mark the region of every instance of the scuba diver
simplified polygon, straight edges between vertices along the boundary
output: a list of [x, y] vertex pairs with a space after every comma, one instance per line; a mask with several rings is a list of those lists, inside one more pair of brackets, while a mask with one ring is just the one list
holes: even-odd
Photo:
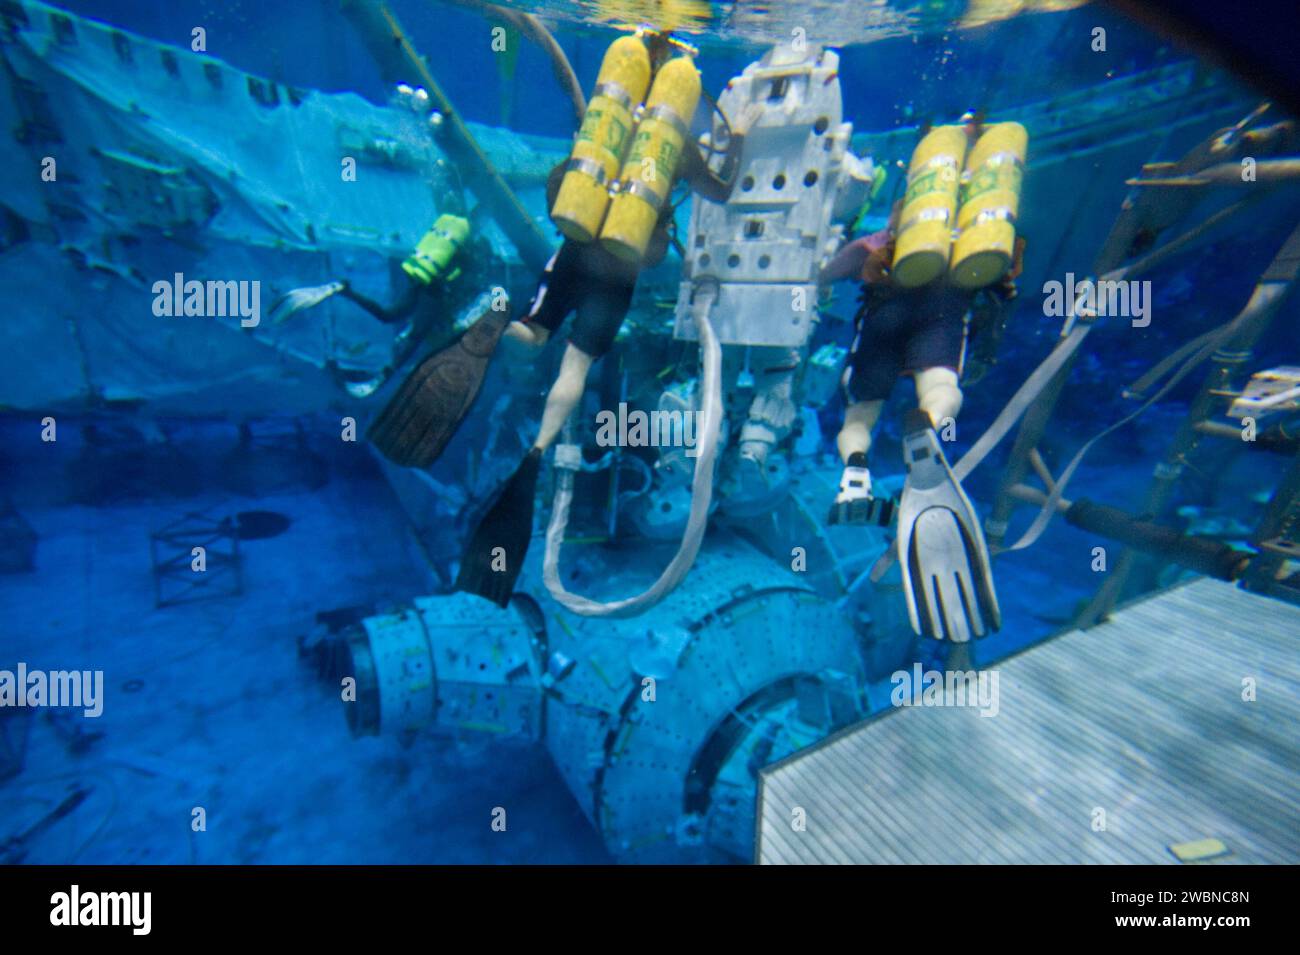
[[462, 276], [464, 262], [470, 258], [486, 258], [485, 254], [470, 256], [461, 253], [471, 236], [471, 218], [450, 214], [441, 215], [401, 265], [405, 278], [404, 289], [392, 305], [385, 306], [359, 293], [345, 280], [337, 280], [317, 286], [294, 289], [277, 299], [270, 312], [271, 321], [280, 324], [336, 295], [348, 299], [386, 325], [405, 323], [394, 339], [392, 358], [378, 374], [346, 372], [333, 365], [332, 369], [350, 394], [361, 399], [374, 393], [411, 355], [421, 343], [443, 323], [443, 316], [449, 313], [452, 283]]
[[[894, 206], [888, 228], [845, 245], [822, 272], [823, 284], [856, 275], [863, 280], [863, 303], [855, 319], [855, 336], [843, 379], [848, 405], [836, 445], [845, 467], [828, 522], [888, 524], [897, 517], [897, 549], [911, 621], [915, 632], [961, 643], [1001, 625], [984, 536], [977, 515], [947, 463], [937, 432], [955, 422], [963, 401], [961, 386], [967, 344], [976, 325], [985, 325], [982, 363], [986, 369], [1015, 295], [1015, 280], [1022, 268], [1024, 242], [1014, 231], [1028, 134], [1018, 123], [1000, 123], [985, 128], [979, 117], [968, 112], [960, 125], [938, 127], [926, 133], [912, 155], [905, 197]], [[904, 421], [903, 454], [908, 473], [896, 514], [894, 502], [873, 498], [868, 459], [874, 427], [897, 379], [905, 374], [914, 378], [918, 405]]]
[[731, 135], [716, 173], [688, 133], [701, 93], [699, 74], [693, 60], [694, 50], [667, 35], [642, 30], [614, 41], [604, 57], [595, 89], [569, 159], [553, 169], [548, 181], [548, 207], [565, 240], [544, 271], [524, 320], [510, 323], [509, 337], [540, 348], [572, 311], [575, 316], [557, 378], [549, 391], [536, 440], [471, 537], [459, 571], [456, 588], [507, 605], [531, 539], [535, 488], [543, 453], [551, 446], [581, 398], [589, 370], [610, 349], [630, 307], [638, 272], [662, 261], [671, 242], [675, 204], [668, 201], [679, 180], [709, 201], [724, 202], [732, 191], [746, 129], [761, 111], [751, 108], [730, 124]]

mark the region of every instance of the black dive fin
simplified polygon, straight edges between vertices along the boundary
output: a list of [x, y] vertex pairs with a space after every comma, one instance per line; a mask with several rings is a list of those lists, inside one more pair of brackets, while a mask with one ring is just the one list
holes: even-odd
[[367, 438], [387, 459], [400, 466], [424, 468], [436, 461], [467, 415], [477, 396], [492, 355], [509, 321], [509, 312], [488, 310], [453, 343], [422, 360], [407, 377], [369, 428]]
[[492, 506], [482, 519], [467, 545], [455, 586], [457, 590], [479, 595], [504, 607], [508, 605], [531, 540], [535, 493], [541, 463], [542, 451], [533, 448], [503, 488]]

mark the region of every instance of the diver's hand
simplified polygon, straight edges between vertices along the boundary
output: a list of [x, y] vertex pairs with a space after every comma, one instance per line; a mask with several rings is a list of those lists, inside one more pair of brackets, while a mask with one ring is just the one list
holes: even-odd
[[889, 280], [892, 249], [875, 249], [870, 252], [865, 261], [861, 273], [861, 280], [869, 285], [884, 284]]

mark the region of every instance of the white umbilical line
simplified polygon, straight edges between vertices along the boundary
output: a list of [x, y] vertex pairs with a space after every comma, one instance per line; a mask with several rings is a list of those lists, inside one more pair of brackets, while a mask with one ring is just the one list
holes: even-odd
[[690, 513], [679, 549], [657, 580], [641, 594], [605, 604], [568, 592], [560, 578], [559, 559], [572, 502], [573, 472], [565, 469], [559, 480], [547, 533], [543, 573], [545, 585], [555, 600], [573, 612], [585, 616], [611, 617], [636, 615], [658, 602], [682, 581], [693, 565], [704, 535], [712, 496], [714, 464], [721, 422], [721, 348], [708, 316], [718, 294], [715, 286], [701, 286], [696, 292], [693, 314], [699, 335], [702, 367], [702, 399], [700, 441], [693, 479]]

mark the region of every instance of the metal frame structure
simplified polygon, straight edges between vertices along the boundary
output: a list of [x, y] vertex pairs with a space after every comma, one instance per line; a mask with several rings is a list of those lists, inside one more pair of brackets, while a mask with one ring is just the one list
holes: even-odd
[[[1244, 159], [1241, 133], [1268, 109], [1265, 103], [1229, 131], [1218, 131], [1175, 163], [1147, 163], [1138, 178], [1127, 181], [1132, 188], [1094, 266], [1094, 275], [1122, 274], [1126, 279], [1147, 271], [1183, 252], [1226, 221], [1251, 208], [1275, 184], [1300, 181], [1300, 165], [1293, 157], [1265, 162], [1268, 176], [1226, 178], [1217, 172]], [[1205, 455], [1204, 438], [1241, 438], [1240, 430], [1212, 419], [1242, 394], [1233, 381], [1254, 356], [1254, 346], [1267, 329], [1300, 275], [1300, 224], [1262, 274], [1248, 303], [1232, 322], [1189, 343], [1149, 373], [1145, 382], [1192, 355], [1219, 333], [1207, 372], [1185, 419], [1156, 469], [1140, 515], [1130, 520], [1148, 530], [1160, 530], [1182, 473]], [[1012, 513], [1021, 502], [1042, 505], [1056, 491], [1058, 478], [1050, 472], [1039, 447], [1069, 378], [1077, 352], [1056, 373], [1023, 418], [985, 528], [994, 552], [1002, 547]], [[1275, 491], [1269, 509], [1251, 541], [1261, 550], [1223, 575], [1229, 579], [1243, 578], [1244, 586], [1300, 601], [1300, 585], [1280, 579], [1286, 560], [1300, 557], [1295, 530], [1300, 521], [1300, 441], [1284, 432], [1266, 444], [1294, 450], [1295, 463]], [[1074, 622], [1083, 629], [1102, 621], [1130, 591], [1149, 589], [1163, 560], [1132, 546], [1125, 549], [1095, 596]], [[1201, 223], [1152, 251], [1158, 233], [1185, 217], [1210, 188], [1249, 185], [1261, 191], [1217, 211]], [[1045, 484], [1046, 493], [1026, 482], [1031, 471]], [[1059, 498], [1056, 509], [1068, 515], [1074, 502]], [[1145, 398], [1140, 382], [1126, 396]]]

